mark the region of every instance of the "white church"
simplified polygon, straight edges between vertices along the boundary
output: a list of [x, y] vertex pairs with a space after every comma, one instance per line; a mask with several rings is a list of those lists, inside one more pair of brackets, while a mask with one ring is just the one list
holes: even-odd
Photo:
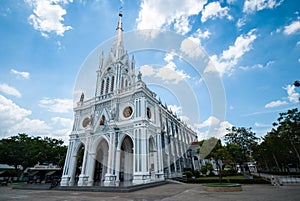
[[125, 183], [134, 185], [165, 180], [166, 178], [181, 177], [184, 168], [192, 168], [194, 160], [188, 154], [189, 146], [197, 137], [196, 133], [192, 130], [156, 98], [156, 94], [150, 90], [141, 78], [141, 72], [136, 77], [134, 56], [130, 59], [124, 47], [122, 23], [122, 13], [120, 13], [114, 43], [111, 50], [107, 56], [100, 54], [99, 69], [94, 73], [97, 77], [95, 97], [85, 100], [83, 92], [74, 109], [74, 125], [71, 133], [60, 186], [119, 186]]

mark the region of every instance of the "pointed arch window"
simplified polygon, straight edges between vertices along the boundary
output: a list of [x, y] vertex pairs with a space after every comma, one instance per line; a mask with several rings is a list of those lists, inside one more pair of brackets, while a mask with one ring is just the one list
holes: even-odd
[[106, 88], [105, 93], [108, 94], [109, 90], [109, 76], [106, 80]]
[[111, 87], [110, 91], [113, 92], [114, 88], [114, 82], [115, 78], [116, 77], [112, 76], [111, 81]]
[[129, 87], [128, 86], [128, 82], [126, 78], [125, 83], [125, 88]]
[[121, 89], [125, 88], [124, 87], [124, 78], [122, 76], [121, 81]]
[[106, 81], [102, 80], [101, 85], [101, 90], [100, 95], [103, 95], [104, 91], [104, 86], [105, 82]]

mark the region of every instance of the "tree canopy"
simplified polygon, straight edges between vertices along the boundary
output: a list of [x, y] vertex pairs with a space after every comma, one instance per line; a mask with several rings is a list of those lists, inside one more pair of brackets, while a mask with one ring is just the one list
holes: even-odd
[[300, 168], [300, 158], [299, 154], [300, 150], [300, 113], [296, 107], [295, 109], [291, 109], [286, 112], [279, 114], [277, 121], [273, 123], [273, 129], [269, 132], [263, 138], [263, 142], [255, 149], [254, 154], [255, 157], [258, 161], [262, 169], [270, 171], [288, 171], [291, 166]]
[[[234, 126], [231, 128], [227, 128], [228, 132], [230, 132], [225, 135], [224, 140], [227, 145], [231, 146], [231, 149], [242, 153], [242, 162], [246, 162], [251, 160], [251, 153], [253, 149], [257, 144], [258, 139], [260, 139], [255, 136], [255, 134], [252, 130], [252, 128], [238, 127], [234, 127]], [[238, 156], [237, 152], [235, 154]]]
[[26, 134], [22, 133], [24, 134], [20, 134], [6, 138], [0, 140], [0, 163], [4, 164], [13, 165], [16, 169], [20, 164], [25, 170], [25, 168], [33, 166], [38, 163], [50, 164], [50, 163], [62, 166], [64, 162], [64, 159], [66, 154], [67, 148], [62, 140], [55, 139], [48, 137], [40, 138], [42, 137], [30, 137]]

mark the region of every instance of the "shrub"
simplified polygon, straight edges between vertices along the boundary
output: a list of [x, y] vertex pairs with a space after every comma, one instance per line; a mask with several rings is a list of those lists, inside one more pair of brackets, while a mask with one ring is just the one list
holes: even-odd
[[183, 174], [185, 174], [187, 178], [191, 178], [193, 174], [192, 173], [191, 171], [184, 171]]
[[200, 171], [199, 170], [195, 170], [193, 171], [192, 172], [193, 176], [198, 177], [200, 177]]
[[227, 169], [229, 170], [223, 170], [222, 172], [222, 176], [233, 176], [238, 175], [238, 174], [237, 170], [231, 169]]

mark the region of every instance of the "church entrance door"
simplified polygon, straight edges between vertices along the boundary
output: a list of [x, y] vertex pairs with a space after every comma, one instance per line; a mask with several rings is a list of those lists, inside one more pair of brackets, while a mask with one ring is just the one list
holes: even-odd
[[94, 185], [101, 185], [101, 182], [104, 181], [106, 170], [107, 172], [108, 152], [108, 143], [104, 140], [102, 140], [99, 144], [97, 150], [95, 162], [94, 179]]
[[133, 177], [133, 144], [132, 139], [128, 136], [127, 136], [123, 139], [121, 147], [120, 160], [120, 167], [119, 178], [121, 182], [127, 182], [132, 181]]

